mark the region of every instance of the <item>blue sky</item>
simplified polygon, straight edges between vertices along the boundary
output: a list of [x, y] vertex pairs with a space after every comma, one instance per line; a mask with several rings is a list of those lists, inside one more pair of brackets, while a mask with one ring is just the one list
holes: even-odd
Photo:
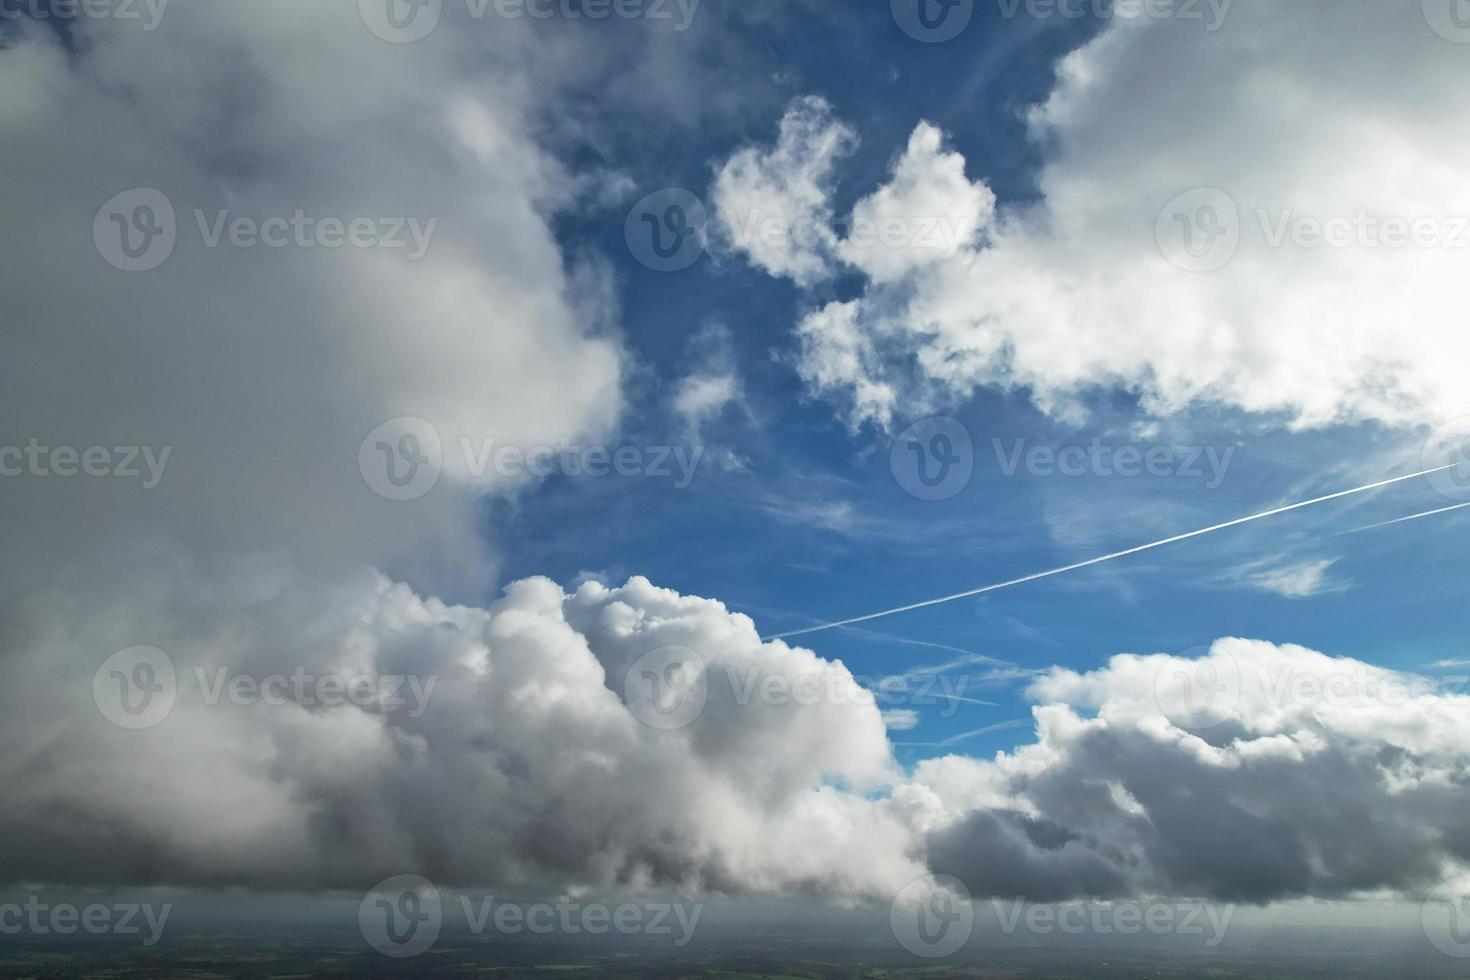
[[[665, 273], [644, 268], [622, 243], [626, 207], [609, 207], [558, 226], [565, 249], [598, 248], [615, 269], [628, 346], [642, 371], [621, 440], [634, 445], [680, 441], [668, 392], [698, 361], [700, 331], [722, 325], [743, 385], [743, 405], [730, 405], [704, 433], [712, 452], [729, 451], [747, 462], [745, 469], [726, 473], [709, 454], [688, 488], [655, 478], [558, 479], [492, 512], [493, 537], [506, 548], [505, 578], [543, 573], [565, 583], [588, 571], [614, 583], [636, 573], [681, 592], [717, 597], [770, 633], [888, 607], [1038, 571], [1374, 479], [1385, 459], [1417, 461], [1420, 435], [1366, 423], [1283, 432], [1281, 418], [1213, 407], [1176, 415], [1151, 439], [1129, 432], [1139, 404], [1127, 391], [1096, 392], [1088, 419], [1062, 422], [1038, 410], [1027, 391], [980, 390], [947, 410], [975, 439], [975, 475], [964, 491], [945, 501], [916, 500], [899, 487], [888, 461], [893, 433], [868, 425], [853, 433], [827, 402], [808, 397], [792, 366], [792, 327], [812, 300], [737, 258], [705, 256], [689, 269]], [[1181, 652], [1229, 634], [1293, 642], [1407, 670], [1465, 655], [1455, 562], [1468, 517], [1458, 513], [1340, 538], [1336, 532], [1453, 503], [1421, 480], [997, 594], [871, 623], [869, 632], [835, 631], [796, 640], [868, 677], [945, 662], [939, 643], [1036, 669], [1095, 667], [1118, 652]], [[600, 160], [633, 179], [630, 201], [666, 187], [684, 187], [705, 198], [717, 165], [744, 144], [771, 144], [783, 108], [792, 97], [819, 93], [862, 137], [835, 188], [838, 213], [876, 187], [920, 120], [938, 124], [966, 159], [966, 175], [993, 187], [1002, 207], [1034, 199], [1041, 149], [1027, 135], [1023, 114], [1052, 89], [1056, 59], [1097, 31], [1096, 21], [1008, 19], [984, 3], [960, 41], [922, 44], [900, 31], [881, 4], [757, 19], [724, 42], [739, 70], [724, 111], [711, 111], [695, 127], [640, 114], [637, 126], [606, 125]], [[1108, 445], [1206, 447], [1231, 457], [1222, 484], [1197, 476], [1006, 475], [995, 446], [1087, 446], [1096, 438]], [[998, 706], [922, 707], [920, 725], [896, 740], [929, 743], [1028, 715], [1022, 680], [986, 681], [983, 670], [954, 669], [951, 681]], [[1249, 581], [1253, 574], [1331, 560], [1316, 595], [1286, 596]], [[1025, 727], [976, 736], [957, 747], [983, 755], [1029, 739]], [[908, 761], [949, 749], [918, 746], [899, 750]], [[853, 294], [852, 281], [836, 282], [835, 298]]]

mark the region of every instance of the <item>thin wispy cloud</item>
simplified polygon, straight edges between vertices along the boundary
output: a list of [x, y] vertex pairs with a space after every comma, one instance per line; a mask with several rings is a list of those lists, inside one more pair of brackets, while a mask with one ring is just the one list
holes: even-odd
[[1333, 577], [1330, 573], [1340, 560], [1335, 558], [1297, 561], [1276, 557], [1238, 566], [1225, 573], [1221, 579], [1236, 586], [1272, 594], [1291, 599], [1304, 599], [1347, 591], [1353, 586], [1349, 580]]
[[1362, 486], [1286, 505], [1087, 560], [962, 592], [834, 622], [770, 635], [766, 639], [778, 639], [807, 634], [887, 617], [993, 592], [1090, 567], [1271, 517], [1393, 485], [1456, 468], [1454, 463], [1376, 482]]
[[920, 714], [914, 709], [890, 709], [882, 712], [882, 720], [886, 728], [890, 731], [907, 731], [916, 728], [920, 721]]
[[954, 746], [978, 737], [996, 732], [1029, 726], [1033, 723], [1031, 719], [1016, 719], [971, 730], [939, 741], [929, 742], [900, 742], [894, 744], [909, 747], [927, 747], [946, 748]]

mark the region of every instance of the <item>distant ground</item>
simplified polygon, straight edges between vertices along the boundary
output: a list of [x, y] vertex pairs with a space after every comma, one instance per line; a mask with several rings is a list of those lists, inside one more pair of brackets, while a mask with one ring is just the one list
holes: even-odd
[[1140, 977], [1187, 980], [1351, 980], [1382, 977], [1470, 977], [1470, 963], [1401, 950], [1385, 950], [1376, 957], [1353, 951], [1310, 948], [1291, 950], [1274, 943], [1254, 949], [1234, 948], [1227, 953], [1176, 950], [1143, 944], [1122, 948], [1009, 948], [966, 952], [964, 956], [932, 965], [888, 949], [826, 948], [820, 943], [786, 943], [756, 951], [735, 946], [684, 951], [591, 948], [555, 942], [512, 942], [474, 938], [464, 942], [444, 942], [420, 956], [395, 962], [364, 948], [349, 936], [274, 940], [232, 935], [181, 936], [153, 949], [110, 942], [0, 940], [0, 976], [45, 978], [207, 978], [490, 977], [507, 978], [568, 976], [689, 980], [718, 977], [727, 980], [886, 980], [901, 978], [997, 980], [1075, 980]]

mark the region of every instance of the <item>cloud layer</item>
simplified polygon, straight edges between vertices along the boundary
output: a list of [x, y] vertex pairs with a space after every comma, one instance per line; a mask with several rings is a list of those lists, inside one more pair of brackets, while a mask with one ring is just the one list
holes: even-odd
[[[1029, 114], [1030, 132], [1045, 150], [1037, 203], [992, 209], [994, 197], [929, 123], [919, 123], [887, 182], [853, 208], [846, 233], [808, 237], [805, 253], [750, 246], [750, 261], [769, 272], [811, 285], [815, 270], [856, 270], [867, 280], [861, 298], [815, 308], [799, 323], [800, 370], [811, 391], [833, 400], [853, 424], [889, 425], [899, 400], [911, 416], [963, 399], [980, 385], [1025, 389], [1050, 412], [1074, 417], [1090, 392], [1119, 387], [1135, 392], [1148, 412], [1165, 416], [1194, 404], [1225, 405], [1304, 427], [1363, 420], [1414, 426], [1470, 411], [1456, 368], [1468, 356], [1457, 285], [1470, 242], [1470, 199], [1455, 162], [1466, 156], [1464, 106], [1452, 95], [1468, 81], [1463, 49], [1430, 31], [1419, 3], [1405, 0], [1365, 7], [1317, 1], [1280, 6], [1242, 0], [1219, 31], [1179, 18], [1118, 18], [1058, 64], [1055, 90]], [[762, 174], [761, 187], [813, 186], [808, 163], [850, 139], [842, 122], [814, 116], [808, 99], [792, 107], [775, 149], [742, 148], [730, 167]], [[793, 222], [826, 213], [831, 204], [806, 192], [791, 213]], [[713, 195], [720, 212], [749, 208], [728, 193], [728, 166]], [[876, 220], [880, 235], [862, 247], [852, 237]], [[935, 218], [951, 218], [947, 236], [932, 228]]]
[[[68, 45], [40, 22], [25, 22], [23, 39], [0, 57], [4, 104], [7, 235], [4, 240], [7, 334], [21, 353], [0, 363], [0, 405], [13, 433], [50, 445], [172, 447], [169, 470], [157, 488], [143, 492], [120, 481], [6, 480], [5, 503], [33, 517], [5, 529], [7, 547], [30, 560], [91, 549], [120, 532], [180, 537], [194, 544], [230, 549], [289, 547], [294, 553], [377, 562], [428, 587], [484, 582], [486, 556], [471, 528], [479, 492], [512, 489], [506, 481], [468, 471], [458, 440], [525, 446], [604, 436], [621, 408], [621, 354], [594, 278], [566, 267], [547, 226], [568, 185], [563, 169], [530, 138], [532, 102], [511, 82], [528, 71], [520, 22], [436, 35], [418, 45], [388, 47], [364, 28], [353, 4], [239, 6], [213, 3], [173, 7], [154, 33], [117, 20], [79, 22]], [[239, 220], [291, 219], [298, 211], [313, 220], [388, 217], [437, 222], [425, 256], [379, 247], [237, 247], [226, 231], [213, 247], [204, 229]], [[359, 473], [359, 446], [375, 428], [402, 415], [427, 419], [442, 438], [445, 477], [432, 495], [410, 504], [382, 500]], [[109, 265], [93, 238], [94, 216], [116, 194], [141, 186], [161, 192], [177, 214], [173, 253], [153, 271], [128, 273]], [[477, 58], [484, 84], [471, 87], [457, 61]], [[351, 80], [376, 76], [372, 93]]]
[[[1234, 695], [1216, 718], [1160, 689], [1161, 679], [1202, 668], [1194, 658], [1120, 657], [1092, 674], [1057, 671], [1035, 686], [1037, 743], [990, 761], [951, 756], [900, 772], [886, 734], [915, 720], [855, 696], [846, 666], [776, 642], [715, 601], [666, 592], [637, 577], [620, 588], [522, 580], [484, 607], [469, 602], [494, 575], [478, 518], [479, 500], [523, 485], [469, 469], [458, 440], [525, 446], [604, 436], [618, 425], [625, 363], [603, 274], [562, 256], [550, 223], [584, 183], [541, 145], [546, 75], [596, 57], [593, 46], [533, 36], [520, 21], [440, 30], [417, 45], [385, 46], [345, 4], [176, 5], [154, 35], [99, 21], [61, 35], [31, 21], [0, 55], [6, 236], [1, 244], [9, 356], [0, 361], [0, 410], [18, 439], [53, 445], [170, 448], [170, 465], [154, 489], [109, 480], [1, 480], [0, 577], [0, 779], [0, 879], [351, 888], [410, 870], [440, 882], [541, 892], [651, 888], [887, 900], [928, 868], [957, 875], [975, 892], [1045, 898], [1147, 891], [1254, 899], [1412, 888], [1470, 850], [1465, 830], [1465, 698], [1432, 692], [1344, 705], [1279, 687], [1280, 669], [1320, 687], [1337, 676], [1378, 689], [1407, 679], [1298, 648], [1224, 640], [1203, 661]], [[1327, 4], [1297, 4], [1264, 20], [1242, 1], [1228, 30], [1206, 37], [1187, 25], [1119, 22], [1062, 64], [1058, 89], [1033, 122], [1052, 147], [1037, 208], [1006, 211], [933, 125], [918, 125], [887, 180], [838, 223], [830, 204], [838, 166], [857, 138], [819, 98], [796, 103], [771, 146], [742, 149], [718, 173], [713, 198], [731, 248], [806, 286], [855, 269], [867, 285], [860, 298], [814, 310], [799, 327], [803, 377], [862, 424], [987, 384], [1023, 385], [1058, 412], [1100, 380], [1136, 389], [1160, 413], [1199, 398], [1317, 424], [1344, 417], [1416, 422], [1455, 409], [1465, 340], [1455, 333], [1454, 252], [1269, 249], [1245, 239], [1230, 264], [1211, 274], [1171, 266], [1155, 238], [1155, 216], [1181, 190], [1217, 185], [1241, 205], [1411, 214], [1470, 208], [1459, 176], [1464, 61], [1394, 4], [1350, 30]], [[194, 215], [439, 218], [428, 253], [210, 246]], [[379, 497], [358, 466], [364, 435], [400, 415], [431, 420], [444, 444], [442, 485], [414, 502]], [[178, 243], [164, 265], [143, 274], [113, 268], [91, 237], [103, 201], [138, 186], [158, 189], [178, 212]], [[278, 675], [416, 678], [424, 708], [206, 698], [218, 670], [255, 681]], [[109, 655], [141, 644], [164, 652], [179, 684], [166, 719], [134, 732], [109, 722], [94, 680]], [[714, 356], [672, 396], [693, 434], [740, 400], [739, 374]], [[703, 679], [697, 712], [671, 725], [658, 686]], [[1359, 122], [1301, 108], [1352, 102]]]
[[1044, 902], [1080, 896], [1181, 895], [1253, 902], [1385, 892], [1419, 893], [1470, 858], [1470, 839], [1459, 816], [1470, 802], [1470, 780], [1464, 765], [1470, 697], [1417, 678], [1295, 646], [1227, 638], [1194, 656], [1121, 655], [1088, 674], [1058, 669], [1032, 686], [1037, 742], [989, 761], [953, 757], [921, 763], [913, 785], [941, 803], [942, 820], [928, 835], [929, 861], [936, 871], [955, 874], [976, 894], [1021, 895]]
[[[444, 884], [483, 884], [541, 894], [591, 888], [823, 894], [851, 898], [889, 893], [919, 873], [905, 826], [888, 805], [836, 786], [878, 789], [897, 779], [880, 712], [871, 702], [771, 698], [753, 692], [799, 677], [824, 678], [837, 691], [854, 686], [846, 669], [780, 644], [761, 644], [751, 621], [709, 600], [681, 597], [637, 579], [616, 590], [589, 582], [570, 595], [545, 579], [518, 582], [487, 610], [447, 606], [364, 569], [330, 578], [265, 558], [202, 564], [181, 554], [155, 554], [126, 583], [89, 569], [5, 609], [9, 639], [26, 638], [7, 658], [3, 732], [10, 750], [0, 768], [13, 791], [0, 811], [0, 833], [8, 843], [0, 876], [7, 879], [358, 888], [408, 869]], [[97, 655], [124, 636], [166, 652], [178, 677], [171, 710], [151, 728], [121, 731], [92, 702]], [[407, 677], [419, 683], [400, 687], [407, 704], [332, 704], [288, 693], [285, 703], [210, 694], [222, 667], [228, 676]], [[658, 658], [669, 649], [707, 676], [707, 693], [691, 712], [665, 727], [653, 707], [667, 662]]]

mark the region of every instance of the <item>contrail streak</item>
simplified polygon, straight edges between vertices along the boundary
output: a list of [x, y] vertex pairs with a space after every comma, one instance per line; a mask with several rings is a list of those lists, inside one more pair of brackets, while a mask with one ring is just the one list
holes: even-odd
[[958, 593], [838, 621], [770, 635], [762, 639], [766, 641], [808, 634], [856, 624], [1000, 590], [1077, 570], [1285, 513], [1376, 489], [1454, 468], [1459, 464], [1449, 464], [1276, 508], [1069, 565]]
[[1369, 525], [1340, 532], [1340, 535], [1350, 534], [1389, 526], [1433, 516], [1470, 507], [1470, 501], [1442, 508]]
[[966, 732], [937, 742], [894, 742], [895, 746], [918, 747], [948, 747], [978, 736], [1008, 729], [1028, 726], [1033, 722], [1029, 719], [1015, 719]]
[[1001, 706], [999, 703], [966, 696], [952, 694], [937, 693], [930, 695], [935, 698], [980, 705], [997, 707]]

